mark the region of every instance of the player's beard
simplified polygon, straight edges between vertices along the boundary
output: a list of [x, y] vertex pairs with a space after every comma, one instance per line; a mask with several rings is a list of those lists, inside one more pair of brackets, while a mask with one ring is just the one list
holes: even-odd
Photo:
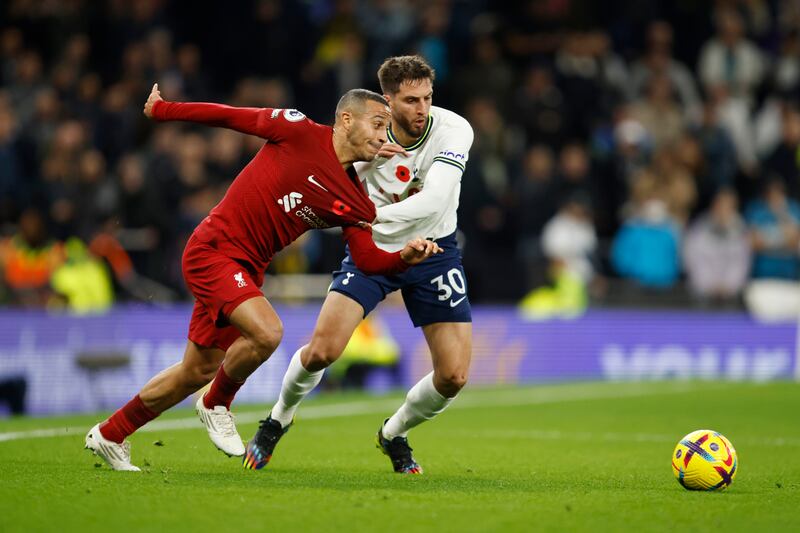
[[417, 139], [421, 136], [424, 130], [426, 123], [427, 122], [423, 121], [421, 126], [418, 127], [414, 125], [414, 121], [418, 119], [416, 116], [413, 122], [408, 120], [404, 117], [396, 117], [395, 119], [399, 127], [403, 130], [405, 134], [412, 138]]

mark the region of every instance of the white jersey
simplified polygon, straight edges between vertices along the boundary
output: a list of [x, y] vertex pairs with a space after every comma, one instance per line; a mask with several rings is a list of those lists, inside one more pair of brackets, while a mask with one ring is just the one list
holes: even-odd
[[[413, 145], [404, 147], [409, 156], [397, 155], [390, 159], [378, 158], [367, 164], [357, 166], [358, 174], [365, 183], [370, 198], [376, 206], [378, 215], [373, 227], [373, 240], [383, 250], [393, 252], [401, 249], [412, 238], [419, 237], [436, 239], [446, 236], [456, 231], [461, 177], [468, 159], [468, 153], [473, 141], [473, 131], [468, 122], [458, 114], [432, 105], [425, 131]], [[390, 142], [397, 142], [389, 129], [388, 138]]]

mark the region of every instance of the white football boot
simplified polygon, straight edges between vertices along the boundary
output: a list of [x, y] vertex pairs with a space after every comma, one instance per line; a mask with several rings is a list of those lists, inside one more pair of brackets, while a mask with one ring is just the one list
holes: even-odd
[[206, 408], [203, 402], [203, 397], [201, 394], [196, 403], [196, 411], [200, 419], [205, 426], [211, 440], [219, 450], [229, 456], [243, 456], [245, 453], [245, 447], [236, 429], [234, 421], [234, 415], [224, 406], [217, 405], [212, 409]]
[[122, 471], [140, 471], [140, 468], [130, 463], [130, 444], [126, 439], [122, 444], [106, 439], [99, 430], [100, 425], [98, 422], [87, 434], [85, 440], [85, 448], [91, 450], [96, 455], [102, 458], [113, 470]]

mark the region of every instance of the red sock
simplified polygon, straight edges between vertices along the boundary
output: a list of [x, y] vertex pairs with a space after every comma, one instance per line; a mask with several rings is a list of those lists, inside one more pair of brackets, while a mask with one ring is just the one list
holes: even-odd
[[130, 435], [151, 420], [157, 417], [161, 413], [155, 413], [144, 405], [139, 395], [136, 396], [99, 426], [100, 432], [104, 438], [118, 443], [122, 443], [126, 437]]
[[209, 391], [204, 396], [203, 403], [206, 408], [211, 409], [215, 406], [223, 404], [228, 410], [235, 395], [244, 382], [237, 382], [233, 380], [225, 373], [223, 365], [221, 365], [213, 381]]

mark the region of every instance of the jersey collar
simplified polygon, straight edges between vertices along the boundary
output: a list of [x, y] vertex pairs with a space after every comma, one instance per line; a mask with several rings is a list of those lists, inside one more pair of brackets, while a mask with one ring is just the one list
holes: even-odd
[[[401, 146], [407, 151], [411, 151], [416, 149], [422, 146], [425, 142], [429, 136], [431, 130], [432, 130], [433, 117], [429, 112], [427, 123], [424, 131], [420, 138], [410, 145], [406, 146]], [[395, 138], [392, 132], [391, 123], [387, 130], [388, 138], [390, 142], [394, 143], [399, 144]]]

